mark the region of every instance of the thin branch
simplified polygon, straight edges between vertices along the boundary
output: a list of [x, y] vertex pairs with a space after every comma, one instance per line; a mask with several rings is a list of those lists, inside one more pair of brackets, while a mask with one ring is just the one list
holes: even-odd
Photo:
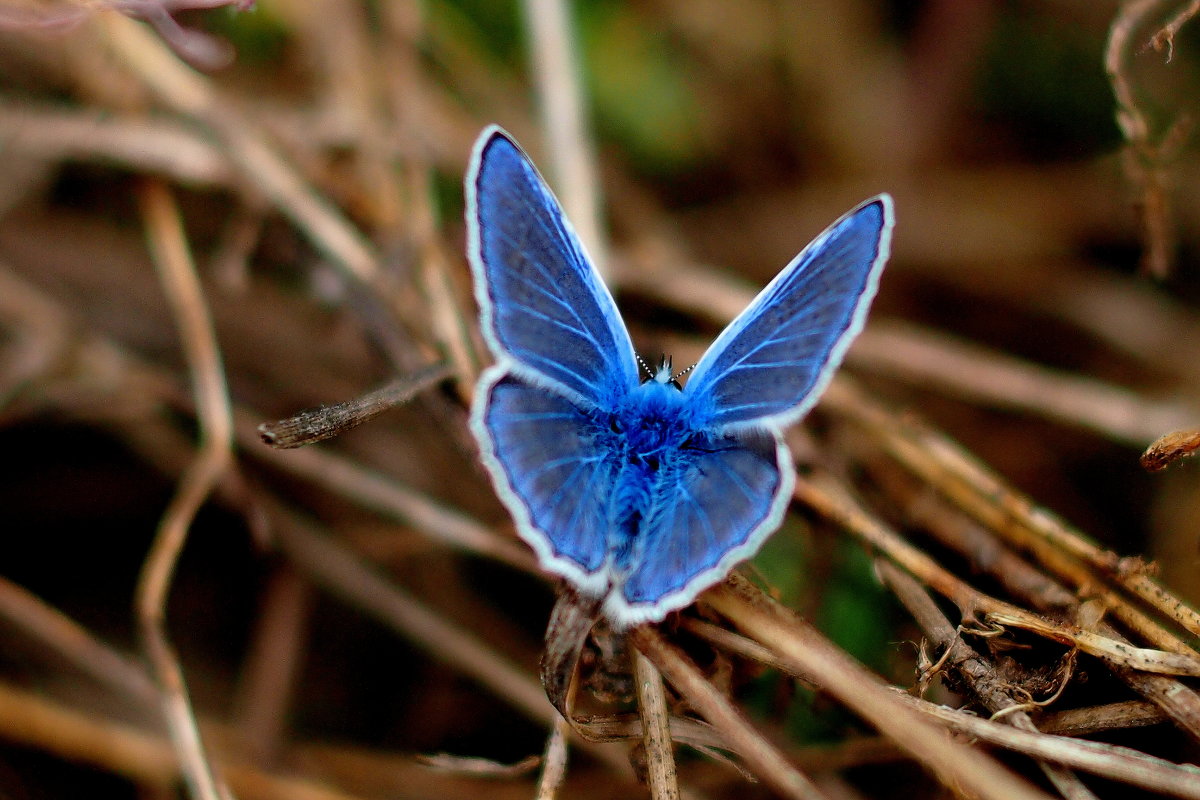
[[650, 626], [640, 626], [630, 633], [631, 641], [702, 716], [725, 736], [759, 778], [770, 785], [783, 796], [800, 800], [825, 800], [825, 796], [812, 781], [795, 767], [747, 721], [730, 700], [717, 691], [703, 676], [686, 655]]
[[643, 741], [647, 763], [648, 779], [652, 800], [679, 800], [680, 795], [671, 737], [667, 704], [662, 679], [655, 667], [642, 652], [636, 650], [633, 654], [634, 671], [640, 711], [643, 722]]
[[[65, 760], [91, 765], [168, 795], [179, 774], [177, 753], [168, 741], [130, 725], [88, 715], [37, 695], [0, 683], [0, 734], [5, 740], [55, 755]], [[246, 800], [276, 800], [284, 797], [299, 800], [357, 800], [358, 796], [337, 789], [311, 779], [268, 773], [240, 761], [232, 755], [222, 770], [222, 777]]]
[[1127, 701], [1047, 713], [1039, 718], [1039, 729], [1046, 733], [1068, 736], [1087, 736], [1107, 731], [1130, 729], [1169, 722], [1170, 718], [1156, 705], [1147, 701], [1131, 700]]
[[1176, 431], [1162, 436], [1154, 441], [1141, 456], [1140, 460], [1142, 467], [1150, 471], [1160, 471], [1184, 458], [1195, 455], [1200, 449], [1200, 429], [1189, 429]]
[[1174, 39], [1183, 26], [1200, 12], [1200, 0], [1192, 0], [1187, 6], [1177, 12], [1171, 20], [1158, 31], [1154, 35], [1151, 39], [1152, 46], [1159, 51], [1166, 49], [1167, 53], [1166, 59], [1169, 63], [1173, 56]]
[[[278, 522], [274, 530], [275, 540], [300, 571], [325, 589], [385, 623], [394, 631], [412, 640], [436, 658], [450, 664], [472, 678], [530, 718], [550, 727], [560, 718], [535, 680], [462, 628], [440, 617], [334, 541], [310, 529], [306, 523], [276, 507], [271, 514]], [[582, 743], [594, 756], [622, 773], [628, 773], [628, 766], [616, 752]]]
[[96, 109], [82, 109], [38, 103], [18, 102], [7, 97], [0, 105], [0, 127], [8, 146], [28, 157], [40, 157], [57, 161], [80, 160], [119, 165], [143, 173], [161, 174], [194, 186], [228, 186], [234, 178], [229, 163], [216, 147], [176, 121], [141, 117], [135, 119]]
[[[1022, 730], [1037, 732], [1037, 728], [1028, 712], [1023, 709], [1023, 702], [1012, 696], [1012, 683], [1001, 678], [993, 664], [967, 644], [916, 580], [893, 564], [881, 558], [875, 561], [876, 573], [909, 611], [937, 650], [945, 653], [939, 663], [954, 666], [956, 675], [964, 679], [981, 703], [994, 714], [1009, 712], [1003, 718], [1006, 723]], [[1066, 800], [1099, 800], [1074, 773], [1061, 767], [1043, 762], [1039, 766], [1048, 779]]]
[[52, 650], [71, 664], [107, 688], [148, 709], [156, 709], [160, 696], [157, 688], [138, 662], [126, 657], [94, 636], [86, 629], [24, 588], [0, 576], [0, 616]]
[[[844, 416], [869, 430], [884, 446], [887, 452], [924, 480], [931, 483], [967, 513], [996, 532], [1017, 549], [1033, 551], [1041, 562], [1057, 574], [1080, 588], [1096, 583], [1089, 570], [1079, 571], [1080, 562], [1148, 604], [1195, 636], [1200, 634], [1200, 613], [1163, 587], [1146, 573], [1145, 567], [1104, 550], [1043, 507], [1011, 488], [1001, 478], [945, 436], [920, 425], [911, 417], [892, 414], [870, 400], [845, 377], [832, 385], [823, 400], [823, 408]], [[1111, 612], [1157, 647], [1194, 657], [1195, 651], [1181, 639], [1150, 623], [1127, 603], [1112, 602]]]
[[192, 263], [177, 208], [167, 188], [159, 182], [148, 182], [141, 195], [149, 243], [163, 288], [180, 328], [180, 334], [191, 372], [200, 429], [199, 452], [181, 480], [176, 494], [164, 514], [154, 542], [145, 560], [137, 589], [136, 606], [147, 655], [161, 689], [163, 711], [192, 795], [200, 800], [226, 800], [210, 768], [188, 696], [182, 670], [165, 631], [165, 607], [174, 571], [196, 512], [232, 464], [233, 425], [224, 373], [209, 313]]
[[1179, 797], [1200, 798], [1200, 770], [1190, 765], [1178, 765], [1125, 748], [1025, 731], [913, 698], [886, 687], [793, 615], [743, 581], [737, 578], [704, 596], [706, 600], [801, 674], [818, 675], [819, 685], [891, 737], [901, 747], [936, 769], [946, 782], [974, 791], [981, 797], [1045, 797], [1023, 783], [1012, 784], [1013, 778], [977, 751], [954, 754], [945, 752], [933, 762], [932, 753], [949, 748], [948, 741], [929, 734], [928, 722], [899, 711], [897, 704], [930, 717], [979, 739], [1041, 759]]
[[344, 402], [305, 411], [285, 419], [260, 424], [258, 428], [263, 442], [276, 449], [293, 449], [335, 437], [364, 423], [387, 411], [410, 401], [418, 394], [450, 376], [449, 368], [442, 364], [433, 364], [414, 373], [400, 377], [379, 388]]
[[[1134, 0], [1121, 6], [1110, 27], [1104, 62], [1116, 100], [1116, 122], [1127, 143], [1125, 163], [1127, 177], [1141, 191], [1140, 210], [1145, 251], [1142, 262], [1144, 271], [1157, 278], [1165, 278], [1170, 272], [1175, 242], [1175, 227], [1170, 196], [1170, 186], [1165, 163], [1178, 147], [1181, 138], [1178, 127], [1158, 141], [1154, 141], [1150, 122], [1132, 86], [1130, 58], [1133, 52], [1141, 50], [1141, 41], [1136, 33], [1162, 14], [1165, 6], [1174, 4], [1174, 0]], [[1160, 41], [1157, 34], [1153, 41]]]
[[793, 670], [814, 680], [821, 689], [834, 697], [935, 773], [947, 785], [956, 786], [985, 800], [1048, 800], [1047, 796], [981, 752], [944, 737], [936, 727], [898, 701], [896, 693], [792, 612], [778, 605], [735, 574], [730, 581], [707, 593], [703, 600], [761, 644], [768, 647]]
[[322, 196], [309, 186], [250, 123], [234, 115], [205, 78], [189, 69], [143, 28], [119, 15], [103, 15], [109, 42], [129, 68], [168, 107], [204, 126], [236, 165], [251, 180], [337, 265], [358, 282], [372, 286], [379, 278], [378, 259], [369, 242]]
[[599, 194], [594, 165], [594, 156], [589, 137], [578, 62], [575, 56], [578, 48], [570, 20], [567, 0], [523, 0], [524, 16], [530, 35], [535, 75], [539, 92], [542, 126], [546, 134], [552, 166], [551, 181], [582, 242], [601, 274], [606, 274], [607, 247], [599, 210]]
[[555, 800], [565, 780], [568, 757], [567, 737], [571, 729], [566, 719], [560, 716], [555, 719], [548, 736], [542, 762], [542, 770], [539, 777], [535, 796], [536, 800]]
[[428, 312], [434, 341], [446, 356], [457, 378], [455, 385], [463, 402], [468, 404], [480, 367], [481, 356], [471, 336], [474, 309], [456, 290], [452, 277], [457, 253], [451, 253], [441, 233], [435, 207], [436, 181], [429, 127], [431, 101], [422, 73], [421, 53], [429, 43], [423, 4], [389, 3], [380, 7], [388, 39], [395, 45], [379, 49], [378, 58], [384, 67], [377, 79], [386, 82], [391, 114], [401, 139], [414, 143], [396, 182], [409, 201], [406, 213], [413, 246], [419, 260], [418, 278], [429, 307]]
[[1173, 400], [1155, 400], [1127, 388], [1107, 384], [1091, 378], [1060, 372], [934, 331], [916, 326], [885, 321], [874, 325], [856, 343], [852, 360], [855, 366], [920, 387], [923, 391], [938, 391], [979, 404], [1041, 416], [1062, 425], [1087, 429], [1113, 440], [1140, 448], [1164, 431], [1183, 427], [1200, 417], [1200, 407]]
[[262, 594], [261, 610], [254, 622], [253, 636], [244, 658], [234, 703], [234, 716], [245, 751], [258, 763], [276, 763], [287, 734], [289, 712], [305, 661], [305, 651], [308, 644], [314, 594], [312, 584], [303, 578], [287, 563], [276, 568], [268, 580]]
[[530, 552], [511, 538], [502, 537], [469, 516], [343, 455], [314, 447], [285, 451], [275, 451], [262, 446], [259, 440], [258, 423], [254, 413], [240, 409], [235, 414], [239, 442], [249, 453], [289, 474], [301, 477], [324, 489], [339, 493], [362, 507], [411, 526], [430, 539], [450, 547], [494, 559], [523, 571], [538, 574], [536, 564]]
[[923, 551], [908, 542], [849, 497], [845, 490], [827, 476], [813, 475], [806, 479], [798, 479], [794, 493], [796, 498], [827, 518], [835, 521], [870, 547], [880, 551], [958, 606], [965, 620], [1015, 627], [1080, 650], [1116, 666], [1161, 674], [1200, 676], [1200, 656], [1190, 651], [1175, 652], [1134, 647], [1122, 641], [1103, 636], [1080, 626], [1055, 622], [979, 591], [939, 564]]
[[[1080, 599], [1065, 587], [1021, 558], [997, 539], [994, 533], [932, 495], [925, 484], [881, 466], [870, 469], [875, 481], [906, 512], [908, 522], [923, 529], [937, 541], [963, 557], [976, 573], [992, 576], [1018, 600], [1054, 617], [1079, 618], [1082, 614]], [[1184, 731], [1200, 741], [1200, 694], [1176, 678], [1119, 668], [1114, 671], [1115, 676], [1162, 710]], [[1096, 632], [1116, 642], [1128, 642], [1112, 625], [1102, 621], [1094, 627]], [[1101, 591], [1096, 598], [1112, 606]]]
[[938, 720], [951, 729], [1013, 751], [1172, 796], [1200, 800], [1200, 769], [1190, 764], [1177, 764], [1142, 753], [1134, 749], [1084, 740], [1024, 731], [898, 693], [902, 702]]

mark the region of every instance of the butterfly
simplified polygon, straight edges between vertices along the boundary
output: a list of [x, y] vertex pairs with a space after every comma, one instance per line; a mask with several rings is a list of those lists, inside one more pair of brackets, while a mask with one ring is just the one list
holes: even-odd
[[894, 216], [891, 198], [884, 193], [861, 204], [833, 224], [796, 256], [716, 339], [681, 387], [667, 361], [643, 381], [631, 339], [610, 295], [553, 194], [519, 145], [501, 128], [491, 125], [477, 138], [465, 183], [469, 257], [484, 338], [496, 361], [478, 381], [469, 424], [498, 495], [545, 570], [564, 579], [583, 596], [595, 599], [615, 630], [658, 620], [685, 606], [755, 552], [781, 522], [794, 485], [794, 466], [781, 431], [813, 407], [863, 324], [889, 252]]

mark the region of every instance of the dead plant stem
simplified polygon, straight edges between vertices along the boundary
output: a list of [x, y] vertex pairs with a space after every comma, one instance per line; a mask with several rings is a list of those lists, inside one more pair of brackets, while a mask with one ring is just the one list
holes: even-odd
[[143, 565], [136, 596], [136, 608], [149, 663], [162, 692], [161, 701], [168, 728], [192, 795], [200, 800], [226, 800], [209, 765], [188, 696], [182, 670], [165, 630], [165, 607], [174, 571], [196, 512], [232, 464], [233, 425], [225, 379], [210, 315], [189, 253], [177, 207], [166, 186], [154, 180], [144, 185], [141, 197], [150, 248], [165, 293], [180, 329], [180, 335], [191, 373], [200, 430], [199, 452], [181, 479], [175, 495], [164, 514], [151, 549]]

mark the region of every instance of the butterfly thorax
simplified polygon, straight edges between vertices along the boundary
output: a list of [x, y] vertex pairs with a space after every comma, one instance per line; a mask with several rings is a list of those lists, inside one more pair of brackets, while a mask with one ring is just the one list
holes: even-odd
[[618, 404], [612, 415], [610, 428], [619, 435], [619, 440], [614, 442], [615, 448], [632, 461], [645, 461], [651, 465], [654, 457], [669, 457], [669, 452], [679, 447], [692, 433], [688, 409], [684, 402], [684, 394], [669, 384], [651, 380], [635, 388]]
[[685, 452], [697, 443], [697, 434], [682, 392], [670, 384], [651, 380], [632, 390], [608, 416], [602, 436], [606, 441], [604, 451], [612, 454], [615, 479], [612, 496], [608, 500], [613, 511], [610, 539], [614, 567], [619, 573], [636, 560], [641, 546], [641, 533], [651, 521], [650, 517], [661, 504], [657, 502], [664, 487], [674, 484], [674, 477], [687, 463]]

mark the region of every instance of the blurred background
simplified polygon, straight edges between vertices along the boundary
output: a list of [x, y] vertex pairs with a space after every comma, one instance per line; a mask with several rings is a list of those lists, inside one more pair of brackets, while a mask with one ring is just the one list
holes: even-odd
[[[514, 133], [553, 184], [559, 162], [544, 129], [536, 86], [547, 67], [533, 56], [527, 5], [501, 0], [358, 3], [348, 0], [263, 0], [249, 10], [156, 2], [0, 3], [0, 576], [4, 577], [0, 677], [6, 693], [67, 709], [106, 742], [140, 730], [161, 748], [104, 755], [61, 719], [41, 739], [22, 725], [37, 716], [11, 697], [0, 708], [0, 795], [14, 798], [175, 796], [153, 703], [105, 684], [47, 636], [50, 607], [133, 661], [139, 648], [133, 605], [137, 576], [199, 435], [180, 331], [151, 259], [156, 207], [181, 222], [205, 292], [239, 425], [236, 465], [196, 516], [166, 607], [166, 621], [207, 734], [228, 760], [283, 771], [343, 797], [531, 797], [533, 773], [508, 766], [542, 751], [546, 726], [475, 675], [512, 669], [532, 682], [554, 589], [537, 574], [478, 467], [464, 421], [473, 377], [484, 364], [465, 258], [462, 181], [473, 140], [492, 121]], [[1170, 49], [1149, 42], [1187, 3], [1131, 3], [1121, 24], [1117, 2], [584, 0], [569, 5], [576, 36], [565, 43], [580, 72], [611, 284], [641, 353], [691, 364], [728, 318], [820, 230], [861, 200], [885, 190], [896, 198], [895, 248], [868, 326], [845, 370], [882, 401], [940, 428], [1022, 492], [1118, 553], [1156, 559], [1162, 581], [1192, 603], [1200, 601], [1200, 467], [1186, 461], [1160, 474], [1143, 471], [1137, 457], [1158, 435], [1200, 425], [1200, 201], [1194, 120], [1200, 95], [1200, 25], [1182, 23]], [[797, 513], [748, 569], [850, 652], [897, 685], [911, 686], [920, 635], [875, 580], [861, 546]], [[310, 451], [276, 454], [255, 440], [254, 424], [352, 397], [443, 359], [453, 374], [406, 406]], [[749, 713], [810, 753], [859, 731], [849, 715], [764, 671], [734, 681]], [[895, 760], [851, 773], [864, 797], [939, 796], [917, 767]], [[437, 623], [409, 628], [374, 611], [358, 567], [381, 577]], [[600, 759], [580, 754], [565, 796], [618, 797], [635, 790], [606, 783]], [[769, 796], [726, 769], [692, 763], [712, 796]], [[464, 669], [446, 631], [466, 631], [499, 660]], [[463, 763], [417, 759], [437, 752], [489, 760], [470, 778]], [[837, 440], [837, 428], [818, 408], [806, 430]], [[319, 796], [274, 786], [258, 796]], [[345, 556], [351, 571], [325, 574]]]

